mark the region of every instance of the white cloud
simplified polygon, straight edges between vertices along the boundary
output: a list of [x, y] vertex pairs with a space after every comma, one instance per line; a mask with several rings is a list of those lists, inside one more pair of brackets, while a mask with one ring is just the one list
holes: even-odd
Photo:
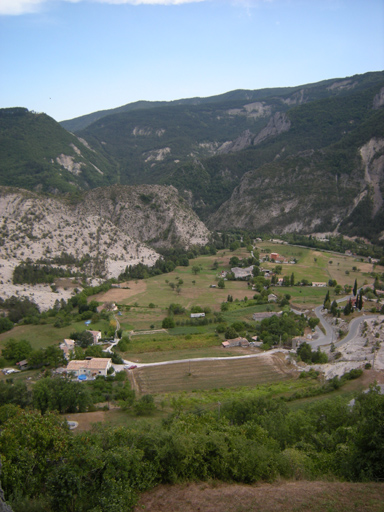
[[208, 0], [93, 0], [99, 3], [119, 4], [142, 5], [178, 5], [190, 3], [195, 3], [207, 1]]
[[[0, 0], [0, 15], [19, 15], [38, 11], [40, 6], [50, 2], [50, 0]], [[194, 3], [208, 1], [206, 0], [61, 0], [73, 3], [77, 3], [83, 1], [112, 4], [117, 5], [129, 4], [130, 5], [178, 5], [190, 3]]]
[[0, 15], [18, 15], [26, 13], [35, 12], [41, 4], [45, 2], [45, 0], [0, 0]]

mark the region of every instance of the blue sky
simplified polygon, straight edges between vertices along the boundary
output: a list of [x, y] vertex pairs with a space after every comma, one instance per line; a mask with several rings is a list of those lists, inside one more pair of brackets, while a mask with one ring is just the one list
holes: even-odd
[[236, 89], [253, 89], [297, 85], [384, 69], [384, 0], [111, 0], [0, 0], [0, 107], [22, 106], [34, 111], [46, 113], [59, 121], [141, 100], [168, 100], [198, 96], [206, 97]]

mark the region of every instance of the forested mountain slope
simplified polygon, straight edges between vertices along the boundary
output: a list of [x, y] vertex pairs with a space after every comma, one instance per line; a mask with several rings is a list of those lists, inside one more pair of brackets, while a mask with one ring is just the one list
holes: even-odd
[[[384, 71], [295, 87], [250, 91], [239, 90], [208, 98], [194, 98], [169, 102], [139, 102], [66, 122], [62, 125], [77, 130], [76, 137], [46, 115], [33, 113], [21, 108], [0, 110], [0, 185], [19, 187], [39, 192], [79, 196], [83, 191], [115, 184], [131, 186], [149, 184], [172, 185], [189, 205], [211, 229], [251, 228], [255, 230], [280, 232], [295, 231], [306, 233], [317, 231], [333, 231], [379, 239], [384, 228], [383, 196], [384, 96]], [[156, 233], [143, 225], [158, 208], [164, 210], [168, 205], [159, 198], [148, 203], [145, 217], [138, 207], [135, 212], [139, 221], [132, 224], [156, 244], [164, 235], [167, 240], [169, 234]]]
[[11, 186], [51, 193], [73, 192], [79, 189], [86, 189], [110, 184], [112, 166], [108, 159], [92, 150], [86, 142], [69, 133], [54, 120], [45, 114], [31, 112], [24, 108], [0, 109], [0, 186]]

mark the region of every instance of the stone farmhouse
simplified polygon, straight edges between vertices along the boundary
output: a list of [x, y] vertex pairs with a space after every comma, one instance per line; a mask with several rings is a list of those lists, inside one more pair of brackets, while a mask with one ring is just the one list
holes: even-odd
[[71, 372], [74, 376], [79, 377], [83, 375], [88, 378], [94, 378], [98, 376], [102, 376], [106, 377], [108, 371], [111, 366], [112, 362], [111, 358], [90, 358], [92, 359], [79, 360], [75, 360], [69, 361], [66, 371]]
[[249, 342], [246, 338], [238, 337], [238, 338], [227, 340], [221, 343], [224, 348], [241, 347], [245, 347], [243, 348], [249, 347], [250, 343]]

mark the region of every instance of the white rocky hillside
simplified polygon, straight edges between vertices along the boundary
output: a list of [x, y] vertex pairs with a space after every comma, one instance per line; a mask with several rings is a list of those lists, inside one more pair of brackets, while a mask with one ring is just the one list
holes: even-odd
[[[100, 190], [86, 195], [84, 202], [74, 205], [61, 199], [51, 198], [23, 190], [0, 188], [0, 296], [4, 299], [13, 295], [28, 296], [38, 304], [42, 310], [51, 307], [57, 299], [70, 297], [72, 290], [59, 289], [55, 294], [48, 285], [29, 286], [12, 284], [13, 269], [21, 262], [29, 259], [34, 262], [43, 259], [48, 260], [63, 253], [70, 254], [80, 261], [85, 255], [89, 260], [85, 268], [88, 277], [98, 276], [105, 278], [116, 277], [129, 265], [134, 265], [140, 262], [150, 266], [159, 258], [158, 253], [142, 241], [145, 234], [155, 237], [157, 230], [161, 233], [168, 228], [169, 233], [180, 234], [180, 239], [187, 240], [190, 233], [193, 243], [206, 243], [208, 231], [193, 214], [189, 216], [185, 207], [177, 209], [174, 201], [169, 207], [160, 205], [160, 197], [157, 203], [159, 209], [154, 216], [145, 215], [139, 208], [135, 208], [136, 200], [132, 200], [125, 210], [122, 197], [117, 208], [113, 208]], [[172, 189], [171, 194], [173, 198], [177, 195]], [[130, 216], [126, 216], [126, 212], [135, 212]], [[147, 221], [151, 226], [145, 228]], [[144, 194], [145, 186], [140, 193]], [[162, 187], [158, 187], [160, 195]], [[199, 232], [204, 233], [199, 238]], [[129, 201], [127, 194], [124, 198]]]
[[147, 242], [156, 247], [168, 247], [179, 245], [186, 247], [193, 245], [205, 245], [208, 241], [209, 231], [192, 210], [186, 201], [179, 195], [177, 190], [172, 186], [149, 185], [127, 186], [114, 185], [110, 187], [93, 189], [87, 193], [84, 200], [77, 209], [79, 216], [97, 215], [110, 221], [125, 233], [142, 241]]

